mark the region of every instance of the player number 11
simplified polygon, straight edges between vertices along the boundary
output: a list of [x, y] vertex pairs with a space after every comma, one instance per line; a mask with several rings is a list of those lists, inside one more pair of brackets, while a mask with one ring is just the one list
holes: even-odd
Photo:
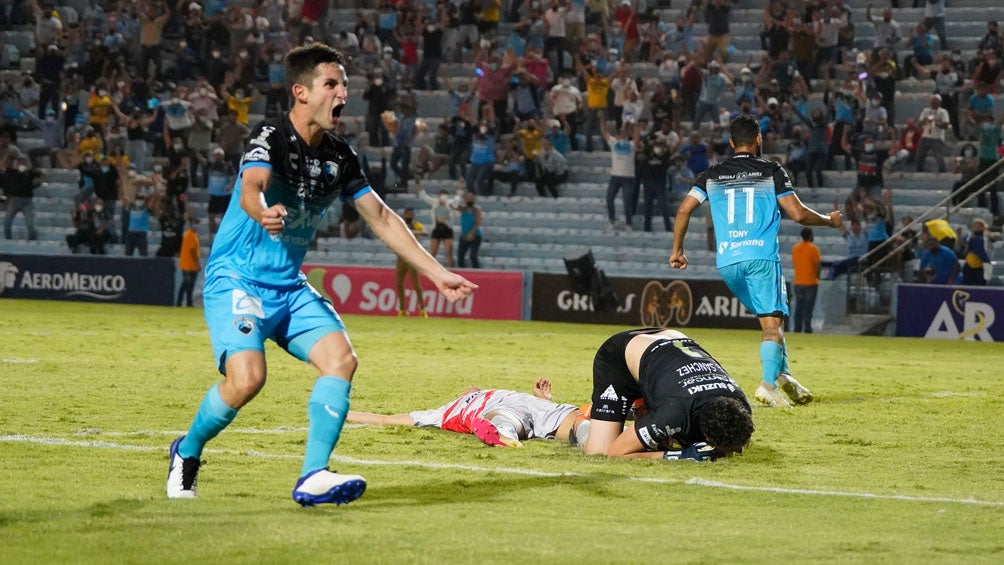
[[[745, 223], [749, 224], [753, 223], [754, 187], [743, 187], [742, 190], [744, 194], [746, 202], [746, 218]], [[735, 195], [736, 189], [729, 188], [724, 190], [728, 198], [728, 205], [727, 216], [729, 224], [734, 223], [735, 215]]]

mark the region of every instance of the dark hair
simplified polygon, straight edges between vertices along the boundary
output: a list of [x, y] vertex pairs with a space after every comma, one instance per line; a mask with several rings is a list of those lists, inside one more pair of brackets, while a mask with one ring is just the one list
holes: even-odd
[[295, 83], [311, 87], [313, 80], [317, 75], [317, 66], [324, 64], [339, 64], [344, 66], [348, 61], [347, 57], [339, 51], [321, 43], [317, 42], [295, 48], [287, 54], [285, 60], [287, 89], [291, 90]]
[[813, 237], [813, 232], [811, 228], [803, 228], [800, 233], [801, 237], [803, 241], [811, 241]]
[[698, 413], [698, 421], [701, 429], [710, 444], [720, 451], [723, 455], [742, 451], [743, 447], [747, 445], [755, 428], [748, 407], [736, 397], [719, 396], [707, 401]]
[[741, 114], [733, 119], [730, 125], [730, 132], [733, 143], [736, 147], [751, 146], [755, 144], [757, 136], [760, 135], [760, 126], [758, 121], [754, 116], [747, 114]]

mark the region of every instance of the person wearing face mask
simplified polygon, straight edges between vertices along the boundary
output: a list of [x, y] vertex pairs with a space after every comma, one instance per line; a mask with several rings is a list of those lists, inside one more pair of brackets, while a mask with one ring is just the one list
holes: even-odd
[[45, 113], [45, 120], [41, 119], [27, 108], [22, 111], [27, 121], [41, 132], [44, 142], [44, 146], [28, 149], [28, 156], [33, 166], [37, 167], [41, 166], [39, 159], [43, 157], [48, 157], [51, 168], [57, 166], [57, 152], [64, 147], [65, 142], [63, 122], [52, 108], [46, 108]]
[[[430, 214], [434, 227], [430, 236], [430, 254], [435, 258], [441, 245], [443, 248], [448, 267], [454, 267], [453, 244], [454, 231], [452, 227], [453, 212], [458, 208], [458, 197], [451, 198], [446, 190], [440, 190], [435, 198], [426, 193], [421, 179], [416, 179], [417, 194], [420, 199], [430, 205]], [[458, 181], [458, 192], [462, 193], [464, 189], [464, 184]]]
[[35, 226], [35, 215], [33, 203], [33, 193], [42, 181], [43, 175], [38, 169], [29, 166], [29, 160], [21, 156], [12, 159], [8, 154], [4, 162], [0, 162], [0, 171], [4, 171], [3, 178], [3, 194], [6, 198], [6, 214], [4, 222], [4, 235], [7, 240], [13, 239], [13, 223], [18, 213], [23, 215], [27, 231], [28, 240], [35, 240], [38, 236]]
[[924, 108], [917, 121], [923, 131], [917, 153], [916, 171], [920, 172], [924, 170], [925, 161], [927, 156], [932, 153], [936, 161], [938, 172], [946, 172], [946, 166], [944, 161], [945, 141], [945, 132], [951, 124], [948, 113], [941, 105], [941, 95], [935, 94], [931, 96], [929, 107]]
[[572, 76], [565, 75], [549, 90], [547, 98], [550, 114], [561, 121], [568, 124], [570, 131], [570, 141], [573, 150], [578, 151], [579, 147], [577, 138], [579, 121], [578, 117], [583, 101], [583, 93], [574, 85]]
[[159, 77], [162, 65], [161, 56], [161, 46], [163, 31], [171, 16], [171, 11], [165, 3], [159, 7], [152, 3], [143, 3], [139, 9], [139, 16], [141, 28], [140, 39], [141, 54], [139, 68], [143, 76]]
[[439, 85], [437, 76], [443, 55], [443, 31], [432, 18], [425, 18], [421, 36], [421, 41], [423, 50], [421, 58], [413, 78], [414, 87], [418, 90], [439, 90]]
[[558, 198], [558, 187], [568, 180], [568, 167], [566, 158], [553, 144], [550, 138], [546, 137], [542, 141], [542, 150], [537, 159], [538, 172], [535, 180], [535, 184], [538, 195], [542, 197], [549, 194], [554, 198]]
[[237, 113], [237, 122], [244, 125], [248, 125], [249, 121], [250, 108], [254, 100], [257, 96], [254, 86], [249, 86], [247, 91], [243, 88], [235, 88], [232, 93], [227, 93], [226, 100], [226, 105], [229, 110], [235, 110]]
[[79, 173], [78, 186], [78, 192], [75, 198], [76, 202], [88, 200], [93, 196], [98, 177], [100, 173], [100, 166], [95, 160], [93, 152], [87, 150], [81, 152], [81, 161], [76, 165]]
[[975, 91], [969, 98], [964, 111], [965, 118], [963, 122], [965, 126], [963, 133], [963, 137], [974, 141], [977, 137], [976, 127], [986, 118], [993, 119], [995, 112], [995, 100], [987, 84], [982, 82], [975, 82]]
[[363, 99], [368, 102], [364, 122], [364, 126], [367, 132], [370, 146], [375, 147], [385, 147], [390, 145], [390, 135], [380, 116], [391, 108], [391, 102], [395, 96], [395, 92], [380, 73], [372, 73], [370, 77], [369, 85], [363, 92]]
[[884, 188], [883, 175], [883, 166], [889, 155], [888, 149], [878, 147], [875, 142], [875, 137], [865, 132], [862, 136], [861, 144], [852, 150], [852, 155], [857, 165], [857, 186], [864, 190], [868, 195], [876, 195]]
[[100, 134], [107, 124], [112, 111], [114, 104], [109, 94], [108, 88], [104, 83], [100, 83], [92, 90], [87, 104], [90, 115], [90, 124]]
[[[647, 232], [652, 232], [652, 220], [656, 205], [662, 217], [665, 231], [672, 232], [672, 225], [670, 219], [670, 204], [669, 200], [671, 189], [667, 182], [673, 154], [671, 146], [672, 138], [664, 133], [664, 127], [649, 134], [644, 145], [644, 165], [641, 169], [642, 173], [643, 207], [643, 229]], [[669, 121], [665, 119], [664, 124]]]
[[[959, 180], [954, 183], [952, 191], [954, 193], [964, 186], [969, 185], [965, 190], [954, 195], [952, 199], [952, 203], [957, 205], [967, 198], [980, 187], [981, 183], [970, 183], [981, 171], [977, 148], [971, 143], [967, 143], [961, 148], [959, 157], [955, 158], [953, 172], [960, 174]], [[988, 175], [984, 182], [993, 178], [993, 175]], [[982, 201], [981, 205], [985, 205], [985, 196]]]
[[987, 251], [987, 224], [984, 220], [976, 218], [972, 221], [969, 234], [964, 239], [963, 251], [962, 285], [986, 286], [987, 282], [985, 276], [984, 264], [990, 263], [991, 259]]
[[285, 85], [285, 66], [282, 53], [277, 50], [271, 54], [270, 61], [268, 65], [268, 73], [269, 89], [266, 96], [265, 111], [265, 117], [269, 118], [285, 114], [289, 108], [289, 98], [286, 92]]
[[469, 191], [482, 195], [491, 195], [493, 191], [493, 182], [492, 173], [495, 162], [495, 132], [491, 129], [486, 121], [481, 121], [478, 126], [471, 140], [470, 162], [464, 183]]
[[716, 262], [722, 278], [747, 309], [757, 317], [762, 329], [760, 352], [763, 379], [754, 396], [756, 401], [772, 407], [789, 407], [790, 403], [803, 404], [812, 401], [812, 394], [792, 378], [782, 329], [788, 308], [777, 240], [781, 220], [780, 209], [802, 226], [843, 226], [841, 213], [837, 210], [824, 215], [805, 206], [798, 197], [784, 168], [774, 162], [758, 157], [763, 140], [757, 120], [751, 116], [739, 116], [730, 124], [731, 144], [735, 151], [734, 156], [708, 169], [699, 177], [679, 208], [676, 218], [672, 251], [669, 262], [673, 268], [685, 269], [689, 263], [683, 247], [692, 213], [707, 199], [710, 205], [718, 251]]
[[460, 235], [457, 256], [459, 268], [466, 268], [466, 258], [469, 254], [471, 268], [479, 269], [481, 265], [478, 255], [483, 239], [483, 216], [481, 207], [475, 203], [475, 194], [468, 192], [463, 192], [463, 203], [459, 208]]
[[882, 96], [876, 93], [866, 103], [864, 93], [860, 92], [861, 103], [865, 108], [862, 131], [871, 135], [876, 139], [883, 138], [889, 123], [887, 110], [882, 104]]

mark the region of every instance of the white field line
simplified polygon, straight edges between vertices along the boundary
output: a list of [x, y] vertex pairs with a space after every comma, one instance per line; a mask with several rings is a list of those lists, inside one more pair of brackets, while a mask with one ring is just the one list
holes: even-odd
[[[945, 503], [999, 507], [1004, 507], [1004, 501], [997, 501], [904, 495], [889, 495], [861, 492], [836, 491], [762, 486], [736, 485], [694, 477], [688, 480], [638, 477], [620, 477], [624, 480], [660, 484], [680, 484], [721, 489], [812, 496], [822, 496], [932, 503]], [[370, 460], [334, 455], [330, 458], [342, 463], [372, 466], [411, 466], [433, 469], [461, 470], [482, 473], [498, 473], [545, 477], [566, 477], [599, 478], [585, 474], [569, 472], [561, 473], [506, 467], [487, 467], [413, 460], [396, 461]], [[55, 437], [0, 434], [0, 442], [90, 448], [112, 449], [128, 451], [163, 452], [166, 447], [141, 446], [101, 441], [78, 441]], [[275, 454], [253, 451], [206, 449], [207, 453], [228, 454], [270, 459], [302, 459], [300, 454]]]
[[[141, 430], [125, 432], [110, 432], [94, 428], [76, 430], [72, 435], [76, 437], [104, 436], [109, 437], [124, 437], [157, 435], [168, 436], [179, 436], [185, 434], [188, 430]], [[308, 427], [291, 427], [282, 426], [268, 429], [246, 428], [226, 428], [227, 433], [258, 435], [273, 435], [291, 433], [304, 433], [308, 431]], [[366, 427], [365, 424], [346, 423], [342, 428], [347, 429], [352, 429]]]

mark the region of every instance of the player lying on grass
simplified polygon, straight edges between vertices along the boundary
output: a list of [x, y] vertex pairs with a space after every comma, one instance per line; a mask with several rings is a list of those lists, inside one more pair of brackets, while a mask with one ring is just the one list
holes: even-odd
[[[347, 421], [366, 424], [424, 427], [437, 427], [444, 430], [474, 435], [487, 445], [521, 447], [520, 440], [539, 438], [554, 438], [576, 444], [576, 431], [585, 419], [577, 407], [569, 404], [559, 404], [551, 401], [551, 382], [547, 379], [539, 377], [534, 384], [532, 394], [500, 389], [480, 389], [474, 386], [468, 387], [461, 396], [436, 409], [415, 411], [401, 414], [387, 415], [352, 411], [348, 412]], [[582, 432], [588, 431], [588, 426], [583, 426]]]
[[[626, 457], [705, 460], [742, 452], [754, 429], [749, 402], [738, 385], [712, 356], [693, 340], [679, 331], [656, 328], [647, 328], [618, 333], [607, 339], [594, 357], [591, 420], [588, 437], [582, 445], [586, 455], [601, 454], [613, 457]], [[624, 427], [630, 409], [638, 398], [643, 399], [648, 412], [638, 416], [634, 424]]]

